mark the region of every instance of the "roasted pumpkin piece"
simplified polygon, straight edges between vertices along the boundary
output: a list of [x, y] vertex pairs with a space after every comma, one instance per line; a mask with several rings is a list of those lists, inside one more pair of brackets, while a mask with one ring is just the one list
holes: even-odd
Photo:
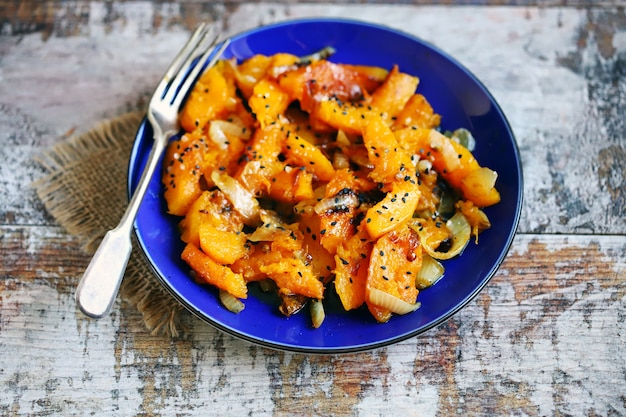
[[430, 104], [424, 96], [420, 94], [414, 94], [408, 101], [400, 112], [395, 116], [394, 127], [396, 129], [406, 127], [425, 128], [429, 129], [438, 127], [441, 119], [440, 115], [436, 114]]
[[304, 167], [308, 170], [314, 173], [317, 178], [324, 181], [330, 180], [334, 173], [334, 168], [331, 162], [324, 154], [321, 149], [296, 134], [288, 134], [285, 140], [285, 154], [287, 157], [287, 162]]
[[186, 243], [192, 243], [196, 246], [200, 247], [200, 225], [203, 223], [209, 223], [235, 233], [241, 232], [244, 226], [242, 217], [234, 210], [232, 205], [220, 191], [204, 191], [194, 202], [179, 225], [181, 232], [181, 239]]
[[203, 217], [213, 215], [205, 209], [211, 205], [212, 193], [208, 191], [205, 191], [193, 202], [186, 214], [179, 224], [179, 228], [181, 232], [181, 240], [186, 243], [192, 243], [196, 246], [200, 247], [199, 232], [199, 228]]
[[236, 84], [238, 88], [242, 93], [245, 99], [247, 99], [252, 95], [253, 89], [257, 82], [263, 78], [264, 78], [273, 61], [272, 57], [259, 54], [251, 57], [237, 65], [235, 62], [230, 62], [234, 69]]
[[400, 72], [396, 66], [388, 74], [384, 82], [372, 92], [371, 96], [360, 99], [344, 97], [340, 95], [325, 96], [317, 100], [311, 111], [316, 118], [336, 129], [355, 134], [361, 134], [366, 126], [370, 123], [371, 118], [376, 115], [383, 118], [389, 124], [403, 108], [415, 92], [418, 82], [417, 78]]
[[300, 63], [301, 58], [295, 55], [286, 53], [277, 53], [272, 56], [272, 62], [267, 74], [267, 76], [273, 79], [277, 79], [280, 75], [287, 71], [292, 70], [298, 67]]
[[410, 156], [402, 149], [393, 133], [380, 116], [373, 116], [363, 131], [363, 141], [368, 153], [368, 158], [374, 167], [373, 171], [369, 174], [370, 178], [374, 181], [382, 183], [389, 183], [409, 176], [413, 176], [414, 170]]
[[[226, 120], [231, 121], [241, 126], [246, 129], [252, 134], [259, 127], [259, 123], [254, 115], [238, 96], [236, 105], [232, 113], [227, 116]], [[241, 133], [245, 133], [245, 131]]]
[[472, 201], [477, 207], [485, 207], [493, 205], [499, 202], [501, 198], [499, 193], [495, 187], [497, 176], [496, 172], [486, 167], [482, 167], [470, 172], [461, 181], [461, 190], [465, 199]]
[[360, 172], [356, 172], [347, 168], [336, 170], [332, 178], [326, 185], [324, 198], [333, 198], [344, 195], [349, 194], [357, 195], [361, 193], [370, 191], [376, 188], [376, 183], [372, 182], [371, 180], [360, 175]]
[[365, 127], [369, 122], [372, 116], [380, 113], [363, 101], [353, 102], [343, 102], [333, 97], [320, 100], [315, 110], [315, 116], [321, 121], [327, 124], [337, 130], [341, 130], [347, 133], [352, 134], [361, 135]]
[[428, 139], [428, 143], [424, 150], [420, 149], [421, 156], [426, 152], [431, 152], [427, 155], [427, 159], [431, 160], [435, 169], [452, 185], [456, 187], [459, 183], [458, 179], [463, 177], [468, 173], [479, 168], [479, 165], [471, 153], [461, 145], [435, 130], [431, 130]]
[[418, 179], [418, 187], [420, 191], [420, 199], [416, 208], [416, 215], [423, 217], [427, 217], [437, 213], [441, 205], [441, 199], [443, 194], [443, 190], [449, 188], [447, 185], [443, 186], [439, 178], [438, 172], [434, 170], [432, 164], [429, 160], [423, 159], [418, 161], [416, 168]]
[[263, 79], [254, 85], [252, 94], [248, 101], [250, 107], [262, 127], [264, 127], [276, 121], [280, 115], [282, 115], [290, 104], [290, 98], [286, 92], [282, 91], [281, 87], [275, 82], [268, 79]]
[[[347, 157], [349, 161], [348, 168], [352, 165], [358, 168], [358, 174], [362, 177], [364, 176], [363, 173], [369, 174], [370, 171], [374, 169], [374, 165], [370, 161], [368, 155], [367, 149], [360, 144], [354, 145], [342, 146], [341, 150], [343, 155]], [[374, 184], [375, 182], [370, 179]]]
[[[366, 289], [366, 300], [373, 304], [399, 314], [409, 312], [404, 308], [408, 305], [416, 306], [418, 291], [415, 285], [415, 277], [421, 266], [422, 253], [417, 233], [406, 225], [401, 230], [394, 231], [380, 237], [375, 243], [371, 253]], [[384, 293], [394, 298], [387, 297], [379, 292]], [[399, 300], [396, 304], [395, 299]]]
[[194, 87], [189, 96], [179, 116], [179, 122], [181, 126], [185, 131], [190, 132], [198, 128], [202, 128], [208, 121], [216, 118], [221, 119], [236, 109], [237, 105], [236, 91], [234, 79], [224, 75], [225, 62], [222, 61], [218, 64], [211, 68], [203, 74]]
[[332, 272], [335, 268], [335, 262], [334, 255], [324, 248], [320, 243], [320, 218], [312, 213], [301, 217], [299, 225], [303, 238], [303, 243], [302, 247], [306, 251], [308, 260], [313, 271], [320, 281], [326, 284], [332, 279]]
[[265, 78], [274, 79], [284, 72], [292, 68], [298, 61], [299, 57], [289, 54], [280, 53], [271, 56], [267, 56], [258, 54], [244, 61], [238, 65], [235, 63], [231, 63], [234, 69], [237, 86], [242, 93], [243, 97], [247, 99], [252, 96], [254, 87], [259, 81]]
[[282, 150], [283, 144], [286, 134], [284, 124], [281, 122], [273, 124], [257, 129], [246, 149], [245, 161], [254, 160], [258, 160], [264, 162], [272, 161], [277, 159]]
[[398, 142], [406, 152], [412, 155], [418, 154], [420, 150], [424, 150], [424, 146], [428, 146], [430, 133], [432, 129], [428, 128], [419, 128], [415, 126], [409, 126], [411, 127], [393, 129], [393, 132]]
[[385, 116], [387, 120], [393, 120], [402, 110], [406, 105], [409, 100], [415, 93], [419, 80], [418, 78], [405, 73], [400, 72], [398, 66], [394, 65], [381, 86], [372, 93], [370, 102], [371, 106], [384, 112]]
[[383, 70], [366, 70], [362, 67], [336, 64], [322, 59], [307, 66], [301, 66], [294, 70], [283, 73], [279, 78], [279, 83], [289, 94], [292, 99], [300, 102], [301, 109], [309, 113], [313, 111], [321, 100], [332, 96], [342, 101], [352, 101], [360, 98], [380, 85], [381, 74], [387, 72]]
[[464, 198], [471, 201], [480, 208], [495, 204], [500, 201], [500, 196], [495, 187], [496, 173], [488, 168], [481, 167], [470, 151], [462, 145], [433, 129], [428, 130], [422, 129], [405, 128], [395, 132], [395, 136], [404, 148], [414, 147], [420, 158], [431, 162], [433, 167], [451, 186], [460, 191]]
[[334, 254], [341, 243], [355, 234], [355, 226], [353, 222], [355, 211], [354, 207], [346, 207], [341, 210], [328, 210], [320, 214], [320, 244], [329, 252]]
[[250, 191], [255, 195], [268, 194], [271, 183], [271, 179], [284, 168], [284, 164], [279, 161], [279, 156], [282, 150], [283, 142], [285, 135], [285, 129], [281, 122], [264, 127], [256, 129], [251, 140], [246, 145], [244, 152], [239, 161], [239, 169], [233, 176], [239, 181]]
[[283, 258], [284, 254], [276, 251], [271, 251], [271, 246], [269, 242], [261, 242], [257, 243], [253, 243], [248, 251], [240, 258], [230, 265], [233, 272], [241, 274], [246, 282], [255, 282], [267, 279], [267, 274], [261, 271], [260, 266], [278, 262]]
[[420, 200], [420, 191], [414, 178], [406, 181], [398, 181], [392, 184], [391, 191], [387, 193], [383, 199], [372, 207], [368, 209], [365, 218], [365, 227], [371, 238], [376, 239], [396, 229], [403, 228], [407, 221], [411, 219]]
[[272, 176], [269, 186], [269, 196], [275, 200], [287, 203], [294, 203], [314, 198], [313, 183], [313, 174], [302, 167], [296, 168], [284, 164], [283, 169]]
[[206, 141], [200, 132], [185, 134], [180, 139], [170, 142], [164, 155], [162, 181], [165, 186], [164, 197], [166, 201], [169, 213], [178, 216], [183, 216], [196, 199], [202, 194], [201, 180], [204, 155], [208, 149]]
[[310, 298], [323, 299], [324, 287], [322, 283], [313, 272], [311, 268], [304, 263], [301, 259], [294, 257], [284, 257], [277, 262], [259, 266], [259, 269], [275, 282], [279, 288], [287, 290], [294, 294], [300, 294]]
[[370, 256], [373, 246], [373, 242], [365, 232], [360, 231], [349, 239], [344, 241], [337, 249], [335, 257], [335, 277], [334, 282], [336, 291], [345, 310], [350, 310], [358, 308], [365, 302], [365, 297], [369, 263], [370, 263]]
[[183, 250], [181, 257], [195, 272], [197, 281], [212, 285], [229, 293], [238, 298], [247, 298], [247, 287], [242, 275], [234, 272], [229, 267], [220, 264], [204, 253], [195, 245], [188, 243]]
[[290, 106], [285, 112], [285, 116], [288, 121], [284, 126], [289, 135], [295, 134], [312, 144], [323, 148], [329, 146], [333, 141], [335, 134], [334, 128], [332, 133], [327, 133], [325, 128], [320, 131], [316, 127], [311, 124], [309, 114], [302, 111], [294, 106]]
[[201, 222], [198, 230], [200, 245], [202, 251], [220, 264], [228, 265], [243, 257], [248, 250], [248, 246], [246, 236], [243, 232], [231, 229], [222, 224], [216, 224], [207, 219]]
[[247, 236], [251, 244], [250, 249], [244, 256], [233, 263], [232, 267], [233, 271], [241, 273], [246, 281], [258, 281], [269, 277], [265, 269], [266, 265], [276, 264], [287, 258], [295, 258], [303, 262], [302, 258], [306, 258], [303, 253], [303, 237], [297, 224], [286, 224], [279, 218], [277, 214], [269, 210], [260, 210], [260, 216], [262, 223], [255, 231]]
[[359, 80], [359, 83], [365, 91], [370, 94], [384, 82], [389, 72], [387, 69], [381, 67], [364, 65], [359, 65], [341, 64], [345, 69], [354, 73]]
[[488, 168], [480, 166], [470, 151], [461, 145], [435, 130], [431, 130], [429, 137], [430, 158], [433, 162], [433, 166], [449, 184], [461, 191], [464, 198], [471, 201], [480, 208], [495, 204], [500, 201], [500, 196], [495, 187], [495, 182], [498, 174]]

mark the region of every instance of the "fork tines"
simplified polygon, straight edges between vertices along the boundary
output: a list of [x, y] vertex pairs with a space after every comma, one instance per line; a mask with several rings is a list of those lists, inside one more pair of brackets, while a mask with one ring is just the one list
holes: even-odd
[[[186, 94], [178, 94], [179, 91], [188, 92], [192, 84], [202, 71], [211, 67], [216, 63], [229, 43], [229, 39], [220, 42], [220, 36], [215, 34], [214, 26], [202, 23], [196, 30], [174, 60], [162, 80], [157, 90], [163, 92], [160, 98], [171, 104], [179, 105]], [[183, 83], [173, 84], [177, 79], [177, 75], [182, 73], [185, 74]], [[189, 67], [189, 71], [185, 73]]]

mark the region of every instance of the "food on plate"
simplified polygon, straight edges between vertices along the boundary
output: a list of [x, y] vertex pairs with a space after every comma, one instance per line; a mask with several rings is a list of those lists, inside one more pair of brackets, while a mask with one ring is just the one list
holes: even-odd
[[200, 77], [179, 116], [184, 133], [172, 140], [165, 154], [162, 181], [169, 214], [181, 217], [180, 230], [185, 246], [181, 256], [198, 282], [216, 287], [223, 305], [234, 313], [244, 309], [250, 283], [276, 293], [280, 311], [288, 317], [310, 304], [312, 326], [319, 327], [324, 319], [324, 298], [338, 297], [345, 310], [368, 309], [378, 322], [387, 322], [393, 314], [406, 314], [419, 308], [418, 293], [434, 283], [445, 273], [441, 261], [460, 255], [472, 237], [491, 226], [483, 208], [499, 203], [495, 171], [481, 166], [472, 153], [474, 140], [466, 129], [442, 133], [438, 116], [425, 97], [416, 92], [419, 80], [394, 66], [389, 70], [377, 67], [333, 63], [327, 59], [331, 49], [303, 58], [283, 53], [270, 56], [256, 55], [244, 61], [222, 60]]

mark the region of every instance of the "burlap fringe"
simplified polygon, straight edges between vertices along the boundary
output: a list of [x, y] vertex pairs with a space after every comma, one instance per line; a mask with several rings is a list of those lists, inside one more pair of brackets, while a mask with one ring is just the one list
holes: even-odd
[[[103, 235], [118, 223], [127, 204], [126, 185], [128, 162], [133, 140], [143, 116], [140, 112], [129, 114], [104, 122], [83, 134], [71, 137], [35, 159], [48, 173], [34, 183], [33, 187], [49, 213], [72, 235], [77, 237], [86, 252], [94, 253]], [[141, 314], [145, 325], [151, 333], [175, 337], [179, 335], [183, 308], [161, 285], [155, 278], [151, 270], [135, 245], [121, 289], [122, 300], [136, 307]]]
[[[126, 173], [132, 140], [142, 117], [140, 113], [132, 113], [102, 123], [85, 133], [60, 143], [36, 159], [50, 174], [33, 183], [38, 196], [50, 214], [71, 234], [78, 237], [87, 253], [93, 253], [105, 232], [115, 226], [121, 217], [127, 200], [125, 194], [126, 175], [120, 176], [122, 172]], [[107, 204], [97, 204], [103, 201]]]

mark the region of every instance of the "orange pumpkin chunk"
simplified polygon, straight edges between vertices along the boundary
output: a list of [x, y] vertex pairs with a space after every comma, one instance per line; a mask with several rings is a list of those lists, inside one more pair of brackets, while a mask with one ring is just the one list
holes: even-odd
[[378, 113], [377, 111], [363, 102], [351, 103], [346, 103], [334, 98], [328, 98], [319, 102], [316, 108], [316, 115], [322, 122], [326, 123], [334, 128], [348, 133], [360, 135], [371, 118]]
[[350, 101], [361, 97], [379, 86], [387, 72], [381, 68], [343, 65], [336, 64], [328, 61], [317, 61], [308, 66], [302, 66], [295, 70], [284, 73], [279, 79], [280, 84], [291, 96], [294, 100], [298, 100], [302, 109], [310, 113], [314, 110], [321, 98], [332, 96], [343, 101]]
[[315, 215], [304, 215], [301, 219], [299, 226], [303, 236], [303, 247], [310, 258], [311, 267], [315, 275], [326, 285], [332, 277], [332, 272], [335, 267], [335, 263], [334, 254], [330, 252], [320, 244], [320, 225], [321, 221], [319, 217]]
[[285, 166], [284, 168], [272, 176], [269, 186], [269, 195], [275, 200], [288, 203], [293, 203], [309, 199], [314, 198], [313, 183], [313, 174], [303, 169], [299, 169]]
[[319, 148], [296, 134], [288, 134], [285, 140], [285, 152], [289, 161], [297, 165], [304, 167], [315, 174], [321, 180], [326, 181], [330, 180], [334, 173], [334, 168], [329, 160]]
[[394, 134], [384, 122], [381, 117], [373, 117], [364, 129], [363, 136], [363, 140], [368, 154], [368, 158], [375, 168], [370, 174], [370, 178], [376, 182], [389, 183], [412, 175], [414, 171], [411, 159], [399, 144]]
[[164, 197], [167, 203], [169, 213], [178, 216], [183, 216], [196, 199], [202, 194], [202, 190], [200, 182], [203, 173], [202, 169], [204, 154], [208, 148], [202, 136], [194, 134], [185, 134], [179, 140], [171, 141], [166, 150], [163, 161], [164, 167], [162, 178], [165, 187]]
[[279, 288], [287, 290], [294, 294], [298, 294], [317, 299], [323, 299], [324, 285], [319, 281], [311, 269], [304, 264], [300, 259], [293, 258], [284, 258], [277, 262], [265, 265], [261, 265], [259, 269], [275, 282]]
[[374, 206], [367, 210], [365, 221], [365, 227], [372, 239], [376, 239], [385, 234], [393, 230], [403, 227], [409, 219], [411, 219], [420, 200], [420, 191], [414, 178], [406, 181], [401, 181], [393, 183], [390, 192], [386, 194], [385, 198]]
[[394, 65], [381, 87], [372, 93], [371, 98], [371, 103], [372, 107], [379, 109], [384, 112], [388, 119], [395, 118], [405, 106], [409, 100], [414, 94], [419, 82], [418, 78], [405, 73], [400, 72], [398, 66]]
[[278, 84], [270, 80], [263, 79], [254, 86], [252, 95], [249, 100], [249, 104], [252, 111], [256, 116], [262, 127], [266, 126], [277, 120], [279, 116], [283, 114], [287, 108], [290, 102], [288, 94], [283, 91]]
[[212, 285], [229, 293], [238, 298], [247, 298], [247, 286], [241, 275], [234, 272], [229, 267], [220, 264], [204, 253], [197, 247], [190, 243], [185, 246], [181, 256], [195, 272], [199, 281], [205, 283]]
[[426, 135], [424, 130], [408, 128], [395, 133], [401, 143], [414, 145], [416, 152], [423, 158], [431, 161], [434, 169], [451, 185], [460, 191], [465, 199], [472, 201], [476, 206], [483, 207], [493, 205], [500, 201], [499, 192], [495, 189], [496, 173], [488, 168], [481, 167], [470, 151], [460, 144], [437, 131], [432, 129], [428, 130]]
[[422, 254], [417, 233], [406, 225], [402, 230], [388, 233], [377, 240], [372, 250], [369, 266], [366, 290], [366, 299], [373, 304], [377, 304], [372, 300], [371, 291], [374, 288], [410, 304], [415, 304], [418, 293], [415, 283], [415, 277], [421, 267]]
[[202, 250], [220, 264], [231, 264], [243, 256], [247, 252], [246, 235], [239, 231], [234, 231], [219, 225], [216, 225], [210, 222], [202, 222], [199, 227], [199, 239]]
[[335, 269], [335, 288], [345, 310], [355, 309], [363, 305], [366, 299], [366, 287], [368, 275], [368, 267], [373, 244], [372, 240], [368, 238], [367, 233], [358, 233], [337, 248], [337, 253], [335, 257], [336, 268]]
[[233, 79], [224, 74], [224, 69], [226, 65], [222, 62], [208, 70], [198, 81], [191, 92], [179, 116], [179, 122], [182, 128], [187, 132], [191, 132], [198, 128], [203, 126], [210, 120], [218, 118], [222, 118], [236, 109], [237, 104], [235, 84]]
[[200, 230], [203, 224], [209, 224], [226, 233], [241, 234], [243, 227], [243, 219], [233, 208], [231, 204], [221, 192], [217, 191], [204, 191], [192, 205], [184, 218], [180, 223], [181, 234], [181, 238], [184, 242], [193, 244], [199, 247], [201, 246], [201, 234]]
[[412, 126], [418, 128], [435, 128], [439, 126], [441, 117], [437, 114], [435, 114], [433, 109], [424, 96], [420, 94], [414, 94], [408, 101], [403, 109], [396, 115], [396, 119], [393, 125], [397, 128], [407, 127]]

